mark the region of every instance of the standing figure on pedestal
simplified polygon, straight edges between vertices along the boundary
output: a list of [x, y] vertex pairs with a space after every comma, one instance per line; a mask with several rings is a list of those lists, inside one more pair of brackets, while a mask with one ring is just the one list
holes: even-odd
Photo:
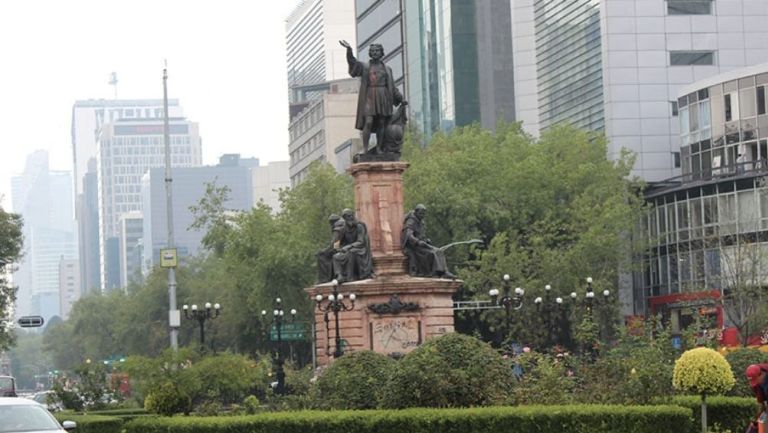
[[[336, 280], [340, 283], [365, 279], [373, 277], [372, 255], [366, 225], [356, 219], [353, 210], [345, 209], [342, 213], [343, 223], [338, 230], [338, 236], [334, 244], [335, 253], [333, 257], [333, 266], [336, 273]], [[335, 232], [337, 226], [333, 226]]]
[[328, 221], [330, 225], [332, 235], [329, 245], [316, 253], [318, 270], [317, 283], [320, 284], [332, 281], [335, 277], [335, 273], [333, 270], [333, 256], [336, 252], [334, 245], [338, 239], [338, 235], [344, 223], [341, 217], [335, 214], [329, 216]]
[[431, 277], [435, 276], [443, 278], [455, 279], [454, 275], [448, 271], [444, 251], [432, 244], [426, 233], [426, 207], [422, 204], [417, 204], [414, 209], [405, 215], [401, 237], [402, 249], [408, 261], [408, 269], [411, 276]]
[[[369, 153], [368, 149], [371, 133], [376, 133], [377, 146], [369, 152], [375, 154], [393, 153], [384, 147], [386, 131], [393, 117], [393, 106], [397, 105], [403, 107], [407, 104], [399, 90], [395, 87], [392, 69], [383, 63], [384, 51], [381, 44], [371, 44], [369, 50], [370, 61], [366, 64], [357, 60], [352, 53], [352, 49], [348, 42], [343, 40], [339, 43], [345, 48], [350, 77], [360, 77], [356, 123], [355, 128], [362, 131], [363, 153]], [[406, 118], [405, 113], [400, 112], [398, 117], [404, 126]], [[393, 137], [390, 142], [397, 141]]]

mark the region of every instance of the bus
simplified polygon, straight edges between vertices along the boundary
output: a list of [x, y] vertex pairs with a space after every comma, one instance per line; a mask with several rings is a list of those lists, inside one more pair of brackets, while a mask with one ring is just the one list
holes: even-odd
[[0, 397], [16, 397], [15, 379], [10, 376], [0, 376]]

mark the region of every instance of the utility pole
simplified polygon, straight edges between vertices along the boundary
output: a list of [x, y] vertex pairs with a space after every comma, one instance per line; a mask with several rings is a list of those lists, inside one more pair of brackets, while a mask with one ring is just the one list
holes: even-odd
[[[167, 61], [163, 73], [163, 84], [164, 124], [165, 166], [165, 180], [167, 211], [167, 221], [168, 249], [171, 250], [175, 249], [174, 242], [172, 195], [171, 158], [171, 151], [169, 125], [169, 118], [167, 88]], [[175, 265], [168, 268], [169, 315], [170, 339], [170, 345], [173, 350], [178, 350], [178, 331], [181, 319], [180, 312], [177, 308], [175, 268]]]

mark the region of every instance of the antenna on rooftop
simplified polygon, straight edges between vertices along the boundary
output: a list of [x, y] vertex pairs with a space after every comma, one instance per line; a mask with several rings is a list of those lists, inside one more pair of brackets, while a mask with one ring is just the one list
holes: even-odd
[[116, 72], [111, 72], [110, 77], [108, 84], [112, 86], [113, 86], [114, 92], [114, 98], [116, 101], [118, 97], [117, 90], [117, 85], [118, 81]]

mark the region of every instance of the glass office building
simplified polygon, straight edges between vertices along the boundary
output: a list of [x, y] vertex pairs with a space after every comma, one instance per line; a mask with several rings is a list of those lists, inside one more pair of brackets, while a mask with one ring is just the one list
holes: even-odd
[[642, 315], [654, 298], [694, 292], [723, 291], [738, 285], [764, 286], [768, 282], [766, 266], [768, 258], [768, 188], [764, 178], [768, 172], [768, 110], [765, 93], [768, 82], [768, 63], [722, 74], [681, 89], [677, 102], [679, 111], [682, 175], [658, 184], [647, 191], [646, 198], [653, 206], [643, 224], [644, 241], [648, 246], [642, 259], [642, 270], [634, 273], [635, 312]]
[[543, 0], [535, 2], [534, 10], [537, 60], [540, 121], [542, 129], [565, 120], [577, 127], [595, 130], [604, 129], [602, 65], [600, 13], [600, 2], [593, 0], [564, 1], [560, 0]]

